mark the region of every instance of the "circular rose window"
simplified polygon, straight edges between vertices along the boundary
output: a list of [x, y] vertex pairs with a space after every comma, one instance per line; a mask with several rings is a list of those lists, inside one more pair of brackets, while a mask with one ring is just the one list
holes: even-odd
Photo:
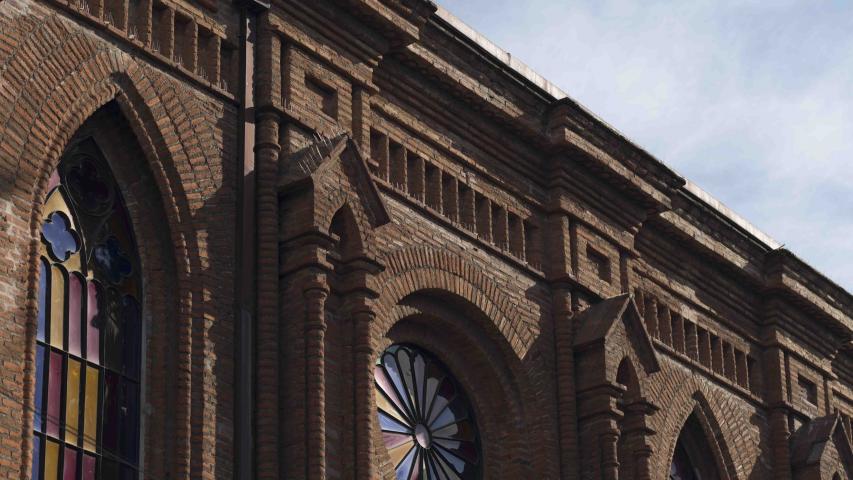
[[444, 365], [429, 353], [409, 345], [393, 345], [383, 352], [375, 367], [376, 394], [379, 420], [385, 445], [396, 470], [397, 479], [404, 480], [463, 480], [479, 478], [481, 473], [479, 439], [470, 403]]

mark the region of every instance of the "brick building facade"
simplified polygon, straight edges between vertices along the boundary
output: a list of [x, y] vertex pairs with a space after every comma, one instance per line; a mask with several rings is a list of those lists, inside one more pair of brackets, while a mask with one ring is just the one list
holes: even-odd
[[853, 479], [853, 297], [624, 137], [516, 60], [427, 0], [280, 0], [264, 3], [203, 0], [1, 0], [0, 11], [0, 324], [0, 478], [189, 478], [386, 479], [390, 478], [581, 479]]

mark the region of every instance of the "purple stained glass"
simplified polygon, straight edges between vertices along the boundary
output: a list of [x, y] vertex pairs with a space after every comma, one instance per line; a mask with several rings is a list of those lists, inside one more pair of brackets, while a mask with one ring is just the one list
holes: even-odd
[[67, 328], [68, 336], [68, 352], [77, 356], [81, 356], [82, 312], [82, 299], [84, 282], [79, 274], [73, 273], [69, 275], [69, 297], [68, 324]]
[[52, 255], [56, 259], [63, 262], [68, 259], [70, 255], [79, 249], [79, 242], [77, 234], [72, 229], [70, 220], [62, 212], [52, 212], [42, 226], [42, 236]]
[[32, 473], [32, 478], [37, 479], [41, 478], [41, 459], [42, 439], [39, 435], [35, 435], [33, 441]]
[[93, 282], [89, 282], [87, 286], [87, 308], [86, 319], [87, 339], [86, 358], [94, 363], [100, 364], [100, 330], [99, 321], [100, 307], [99, 303], [101, 296], [100, 289], [97, 283]]
[[46, 322], [47, 314], [47, 300], [48, 286], [50, 282], [49, 274], [51, 270], [45, 259], [42, 258], [40, 262], [39, 288], [38, 295], [37, 333], [37, 340], [43, 342], [45, 341]]
[[82, 480], [95, 480], [96, 468], [97, 463], [95, 457], [88, 454], [84, 454], [83, 459]]
[[61, 406], [62, 402], [61, 398], [63, 378], [63, 357], [61, 353], [53, 351], [50, 354], [49, 369], [48, 388], [46, 430], [48, 435], [59, 438]]
[[44, 429], [43, 415], [45, 387], [44, 369], [45, 359], [45, 347], [37, 343], [36, 350], [35, 406], [34, 425], [35, 430], [42, 433]]
[[395, 345], [383, 352], [375, 369], [375, 383], [377, 391], [379, 423], [383, 434], [383, 441], [395, 466], [397, 478], [408, 480], [424, 480], [455, 479], [468, 480], [480, 478], [481, 469], [479, 440], [470, 404], [443, 364], [430, 354], [410, 345]]
[[77, 465], [78, 463], [78, 452], [74, 449], [66, 445], [65, 449], [65, 453], [63, 475], [63, 480], [78, 480], [77, 470], [78, 471]]
[[50, 192], [56, 187], [59, 186], [60, 182], [59, 172], [56, 170], [54, 170], [49, 179], [49, 183], [48, 186], [47, 191]]

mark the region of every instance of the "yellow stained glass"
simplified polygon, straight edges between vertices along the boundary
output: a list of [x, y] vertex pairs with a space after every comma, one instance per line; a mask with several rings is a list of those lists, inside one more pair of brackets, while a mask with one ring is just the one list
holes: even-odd
[[66, 404], [66, 423], [65, 442], [76, 445], [79, 432], [79, 401], [80, 385], [81, 367], [80, 362], [69, 358], [67, 367]]
[[376, 394], [378, 408], [384, 412], [390, 415], [405, 425], [409, 423], [397, 410], [387, 399], [382, 392], [377, 389]]
[[410, 440], [390, 450], [389, 453], [392, 463], [396, 468], [404, 458], [414, 446], [413, 441]]
[[47, 440], [47, 445], [45, 457], [44, 480], [55, 480], [58, 478], [59, 464], [59, 444], [51, 440]]
[[83, 432], [84, 438], [84, 448], [89, 451], [96, 452], [97, 434], [98, 402], [98, 390], [99, 371], [92, 367], [86, 367], [86, 374], [85, 401], [84, 424]]
[[64, 270], [60, 267], [55, 265], [52, 267], [51, 282], [51, 287], [50, 340], [50, 344], [58, 348], [64, 348], [63, 342], [64, 337], [65, 299], [65, 286], [66, 278]]

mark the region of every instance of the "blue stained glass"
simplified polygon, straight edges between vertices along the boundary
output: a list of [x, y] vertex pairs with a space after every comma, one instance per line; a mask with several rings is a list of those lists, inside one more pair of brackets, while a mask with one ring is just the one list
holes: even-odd
[[50, 269], [45, 260], [43, 258], [40, 262], [39, 286], [38, 297], [37, 332], [37, 340], [41, 341], [45, 341], [46, 319], [47, 311], [47, 286], [49, 282]]
[[414, 417], [416, 412], [412, 404], [411, 399], [403, 383], [400, 368], [395, 357], [390, 354], [385, 354], [383, 366], [384, 366], [396, 389], [400, 397], [406, 405], [409, 417]]
[[409, 480], [415, 461], [417, 450], [418, 449], [412, 448], [404, 458], [399, 465], [396, 470], [396, 478], [399, 480]]
[[70, 255], [79, 249], [79, 243], [78, 238], [71, 228], [69, 219], [62, 212], [53, 212], [42, 226], [42, 235], [50, 250], [52, 255], [57, 259], [61, 261], [67, 260]]
[[37, 479], [41, 478], [41, 449], [42, 441], [41, 436], [35, 435], [33, 439], [33, 448], [32, 465], [31, 469], [32, 473], [32, 478]]
[[45, 347], [42, 345], [36, 345], [35, 400], [35, 404], [34, 427], [36, 431], [42, 432], [44, 428], [42, 414], [44, 399], [44, 369]]
[[440, 455], [447, 463], [451, 465], [456, 472], [461, 474], [464, 473], [467, 467], [467, 463], [459, 457], [451, 453], [446, 449], [442, 447], [438, 447], [441, 451]]
[[410, 428], [398, 422], [383, 412], [380, 411], [379, 414], [380, 425], [382, 430], [391, 432], [406, 433], [411, 433], [412, 431]]
[[96, 264], [109, 281], [115, 284], [120, 283], [123, 278], [129, 276], [132, 272], [132, 266], [128, 258], [122, 250], [118, 240], [114, 237], [110, 237], [105, 243], [97, 246], [93, 251], [94, 259]]

